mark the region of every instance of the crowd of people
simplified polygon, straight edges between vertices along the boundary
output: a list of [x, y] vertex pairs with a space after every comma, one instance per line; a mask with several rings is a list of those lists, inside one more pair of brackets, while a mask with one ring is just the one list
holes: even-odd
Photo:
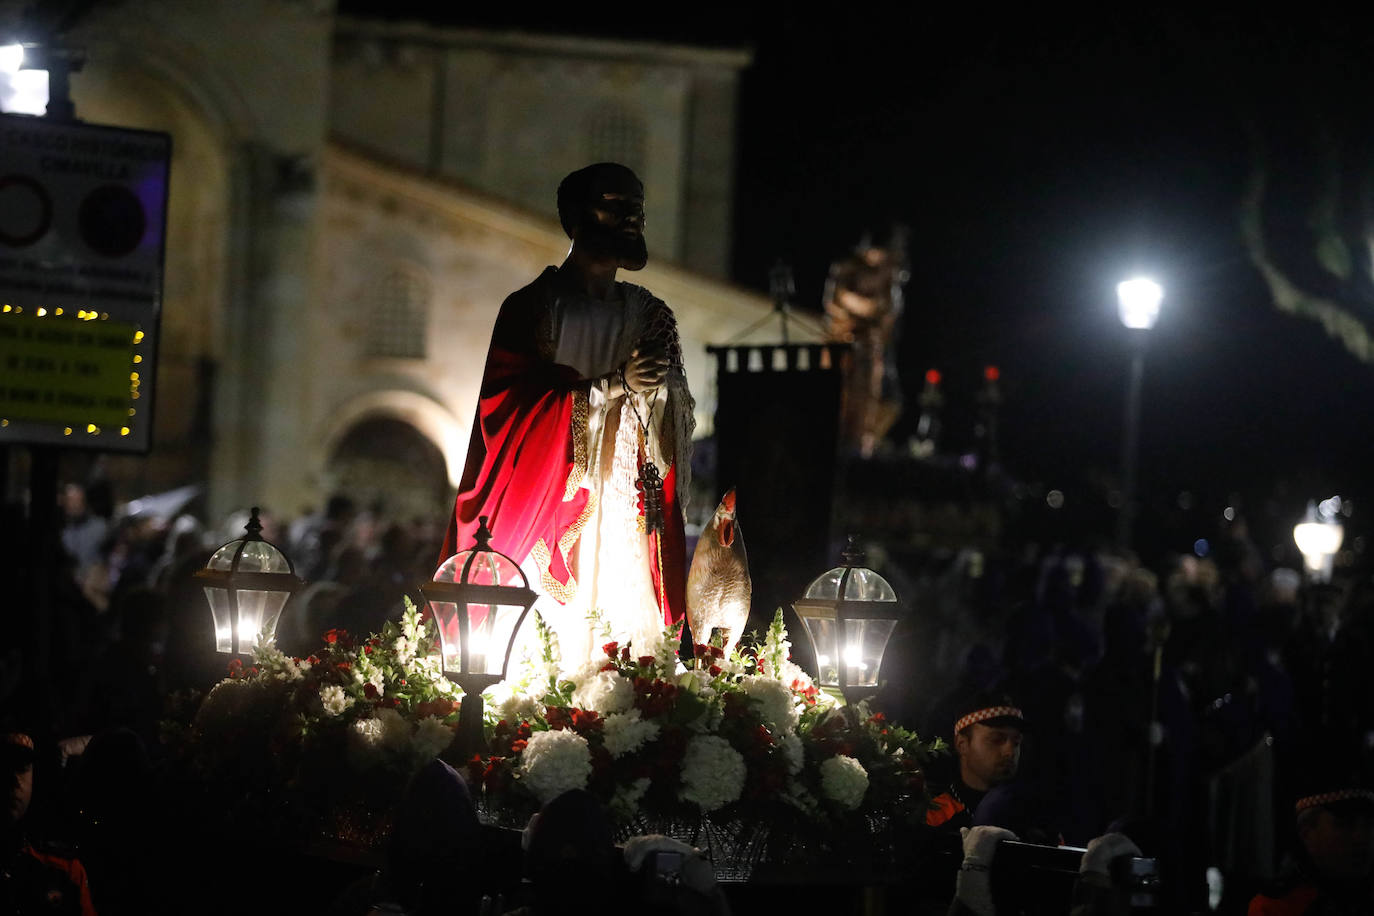
[[[1110, 551], [1019, 544], [1000, 557], [966, 552], [888, 559], [882, 570], [917, 611], [894, 634], [876, 703], [889, 717], [952, 744], [946, 772], [931, 772], [931, 828], [952, 833], [965, 852], [952, 912], [1002, 913], [979, 880], [1006, 839], [1087, 847], [1077, 894], [1085, 914], [1129, 907], [1130, 897], [1108, 864], [1121, 858], [1158, 860], [1158, 912], [1373, 912], [1374, 798], [1367, 780], [1374, 762], [1374, 698], [1363, 672], [1374, 651], [1374, 580], [1345, 573], [1331, 586], [1310, 586], [1291, 570], [1269, 568], [1238, 523], [1204, 557], [1182, 556], [1155, 572]], [[120, 514], [103, 491], [69, 483], [60, 494], [62, 574], [52, 594], [50, 656], [42, 679], [20, 657], [0, 674], [5, 719], [0, 747], [15, 786], [7, 823], [4, 892], [19, 913], [22, 886], [75, 912], [144, 912], [159, 850], [169, 844], [167, 821], [151, 817], [167, 698], [182, 688], [206, 688], [224, 673], [211, 644], [205, 601], [192, 577], [216, 546], [242, 534], [244, 512], [209, 530], [191, 514]], [[387, 867], [320, 895], [341, 912], [571, 912], [558, 889], [603, 879], [644, 893], [643, 912], [724, 912], [729, 905], [691, 849], [660, 838], [614, 847], [605, 817], [586, 797], [559, 801], [501, 861], [525, 880], [525, 898], [458, 901], [448, 879], [439, 900], [432, 875], [474, 867], [473, 844], [492, 854], [458, 775], [438, 761], [416, 780], [409, 809], [398, 812]], [[308, 654], [327, 628], [373, 633], [398, 613], [403, 592], [432, 573], [446, 517], [400, 522], [340, 496], [293, 519], [262, 512], [263, 536], [284, 548], [307, 585], [294, 599], [277, 638], [287, 653]]]

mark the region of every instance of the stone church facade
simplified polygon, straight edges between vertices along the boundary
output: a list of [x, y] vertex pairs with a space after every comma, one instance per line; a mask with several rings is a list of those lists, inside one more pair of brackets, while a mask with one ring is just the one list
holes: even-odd
[[748, 54], [641, 43], [478, 32], [360, 21], [336, 16], [331, 4], [301, 0], [131, 0], [91, 12], [67, 38], [87, 51], [88, 65], [71, 80], [78, 116], [91, 122], [169, 131], [174, 148], [153, 453], [144, 458], [110, 456], [108, 471], [125, 497], [205, 479], [212, 519], [251, 502], [294, 515], [343, 487], [367, 499], [369, 486], [397, 513], [422, 512], [448, 500], [461, 472], [489, 331], [502, 298], [565, 255], [568, 243], [554, 217], [554, 192], [561, 175], [592, 160], [620, 159], [638, 170], [646, 182], [650, 266], [633, 277], [663, 297], [678, 315], [701, 431], [710, 430], [713, 388], [703, 346], [732, 339], [768, 314], [767, 299], [724, 283], [730, 243], [736, 81]]

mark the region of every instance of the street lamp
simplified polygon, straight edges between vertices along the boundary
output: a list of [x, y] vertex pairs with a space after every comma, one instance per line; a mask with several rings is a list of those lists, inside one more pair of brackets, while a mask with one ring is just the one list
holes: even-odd
[[511, 558], [492, 549], [486, 516], [480, 517], [475, 545], [443, 561], [431, 581], [420, 586], [422, 594], [430, 606], [439, 633], [443, 674], [463, 688], [457, 742], [464, 757], [482, 748], [482, 690], [504, 679], [519, 628], [537, 598], [520, 566]]
[[1126, 397], [1122, 461], [1123, 477], [1123, 500], [1118, 519], [1117, 542], [1122, 549], [1130, 547], [1135, 514], [1140, 406], [1144, 367], [1145, 348], [1148, 332], [1157, 322], [1164, 293], [1161, 286], [1149, 278], [1137, 277], [1120, 282], [1117, 287], [1119, 317], [1132, 337], [1132, 357], [1129, 383]]
[[1344, 529], [1337, 517], [1339, 498], [1334, 497], [1330, 500], [1323, 501], [1320, 508], [1314, 502], [1309, 501], [1304, 521], [1296, 525], [1293, 530], [1294, 541], [1304, 558], [1307, 573], [1312, 583], [1329, 583], [1332, 575], [1333, 559], [1343, 541]]
[[816, 659], [818, 686], [841, 694], [850, 705], [877, 692], [879, 671], [886, 648], [902, 610], [894, 590], [884, 578], [864, 565], [865, 557], [852, 535], [842, 555], [842, 565], [824, 573], [809, 585], [803, 597], [794, 602], [794, 609], [802, 621]]
[[200, 580], [212, 613], [217, 652], [246, 655], [259, 645], [267, 645], [273, 643], [279, 618], [288, 599], [303, 584], [294, 574], [293, 565], [283, 552], [274, 545], [262, 539], [258, 507], [252, 507], [244, 537], [228, 542], [216, 550], [205, 567], [193, 575]]

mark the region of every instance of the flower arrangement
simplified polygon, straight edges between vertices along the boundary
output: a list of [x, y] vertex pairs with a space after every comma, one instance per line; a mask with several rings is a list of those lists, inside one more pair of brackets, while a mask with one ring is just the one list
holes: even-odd
[[561, 665], [557, 637], [536, 613], [539, 650], [515, 679], [495, 686], [486, 693], [486, 733], [492, 753], [467, 761], [472, 784], [480, 788], [487, 810], [506, 813], [514, 824], [551, 797], [570, 788], [585, 788], [602, 799], [626, 825], [651, 819], [757, 818], [826, 824], [879, 813], [921, 823], [928, 803], [923, 766], [942, 744], [927, 742], [860, 706], [840, 707], [790, 660], [787, 635], [780, 609], [760, 643], [727, 653], [718, 645], [697, 645], [689, 665], [679, 661], [680, 625], [665, 629], [655, 644], [640, 648], [608, 640], [599, 659], [568, 671]]
[[309, 830], [326, 827], [322, 822], [352, 806], [361, 814], [383, 811], [400, 796], [410, 776], [452, 743], [462, 692], [442, 675], [433, 625], [408, 599], [401, 619], [385, 623], [382, 632], [360, 640], [343, 630], [328, 630], [321, 648], [307, 658], [292, 658], [262, 640], [248, 665], [236, 657], [229, 664], [229, 675], [209, 691], [188, 723], [179, 728], [169, 723], [169, 736], [191, 780], [234, 797], [246, 816], [268, 816], [281, 827]]

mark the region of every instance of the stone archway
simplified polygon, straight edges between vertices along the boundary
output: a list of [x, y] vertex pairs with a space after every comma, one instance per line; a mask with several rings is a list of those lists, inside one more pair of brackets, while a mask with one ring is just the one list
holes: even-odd
[[376, 506], [383, 515], [398, 521], [433, 518], [447, 510], [451, 497], [446, 459], [441, 449], [409, 422], [393, 417], [375, 414], [358, 420], [339, 437], [327, 460], [325, 475], [333, 491], [347, 494], [360, 507]]

